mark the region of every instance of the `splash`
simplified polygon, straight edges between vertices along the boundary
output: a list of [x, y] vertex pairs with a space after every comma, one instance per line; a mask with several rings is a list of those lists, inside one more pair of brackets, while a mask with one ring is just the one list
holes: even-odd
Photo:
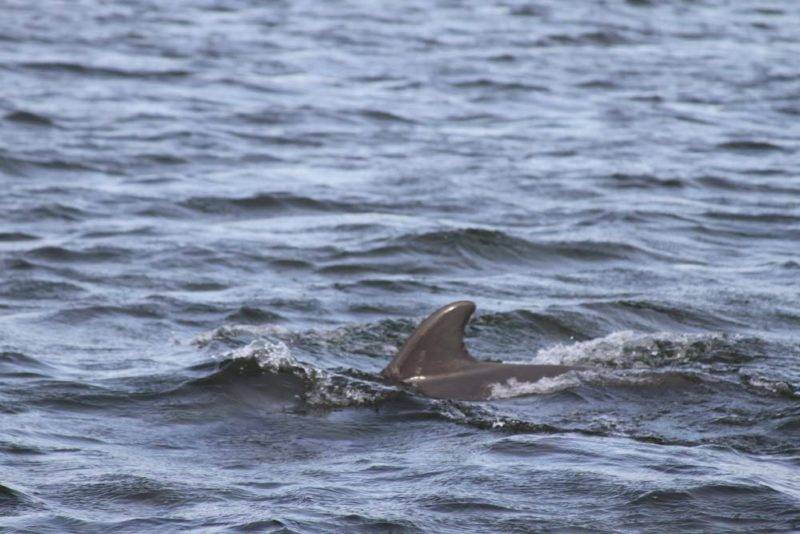
[[215, 341], [223, 341], [238, 340], [243, 337], [280, 336], [289, 334], [290, 330], [277, 325], [268, 324], [264, 325], [224, 325], [203, 333], [199, 334], [192, 339], [190, 343], [202, 349]]
[[225, 355], [225, 359], [242, 359], [251, 358], [255, 359], [259, 366], [266, 371], [274, 372], [289, 371], [298, 366], [297, 362], [292, 355], [288, 346], [283, 342], [279, 340], [265, 339], [258, 339], [243, 347], [233, 350]]
[[489, 400], [497, 400], [532, 395], [546, 395], [577, 388], [581, 386], [612, 387], [616, 388], [650, 386], [678, 385], [688, 383], [714, 384], [725, 381], [718, 378], [699, 373], [684, 371], [641, 369], [588, 369], [579, 371], [572, 371], [553, 377], [545, 377], [533, 382], [522, 381], [512, 378], [504, 382], [494, 384], [491, 389]]
[[559, 344], [539, 351], [534, 359], [535, 363], [560, 365], [587, 365], [624, 368], [637, 367], [655, 367], [709, 359], [726, 350], [730, 350], [738, 339], [721, 334], [683, 334], [669, 333], [645, 334], [628, 331], [619, 331], [601, 338], [570, 344]]
[[296, 360], [287, 344], [279, 339], [262, 338], [253, 341], [245, 346], [228, 352], [221, 356], [223, 361], [254, 360], [263, 371], [275, 374], [282, 373], [290, 373], [301, 381], [304, 388], [298, 399], [304, 406], [320, 409], [330, 409], [354, 406], [371, 406], [400, 394], [395, 388], [347, 374], [347, 370], [340, 372], [323, 369], [308, 363]]
[[502, 383], [492, 384], [489, 399], [492, 400], [502, 399], [535, 394], [549, 394], [579, 386], [582, 383], [577, 373], [570, 372], [554, 377], [544, 377], [534, 382], [520, 381], [513, 377]]

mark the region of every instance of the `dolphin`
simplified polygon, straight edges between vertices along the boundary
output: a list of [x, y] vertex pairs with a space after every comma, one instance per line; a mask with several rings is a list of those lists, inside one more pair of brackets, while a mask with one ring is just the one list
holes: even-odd
[[581, 367], [553, 365], [512, 364], [479, 361], [470, 355], [463, 341], [465, 327], [477, 307], [472, 301], [457, 301], [440, 308], [425, 319], [409, 337], [381, 375], [393, 383], [403, 385], [423, 395], [434, 398], [478, 401], [492, 398], [495, 388], [523, 383], [532, 383], [544, 378], [551, 378], [570, 371], [586, 369]]

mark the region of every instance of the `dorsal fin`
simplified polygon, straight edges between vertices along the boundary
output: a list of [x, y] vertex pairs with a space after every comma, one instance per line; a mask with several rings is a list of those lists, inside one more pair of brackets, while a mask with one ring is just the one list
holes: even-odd
[[459, 301], [447, 305], [436, 311], [423, 321], [407, 340], [392, 361], [382, 372], [383, 376], [392, 380], [400, 381], [419, 376], [432, 376], [455, 371], [468, 367], [477, 362], [468, 352], [463, 342], [464, 328], [477, 307], [470, 301]]

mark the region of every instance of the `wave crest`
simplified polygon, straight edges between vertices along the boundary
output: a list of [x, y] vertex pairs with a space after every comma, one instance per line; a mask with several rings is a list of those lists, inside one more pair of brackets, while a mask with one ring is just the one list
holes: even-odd
[[397, 389], [366, 378], [370, 375], [347, 370], [339, 372], [320, 368], [310, 364], [296, 360], [287, 344], [280, 340], [262, 338], [252, 341], [247, 345], [231, 351], [224, 355], [224, 365], [240, 364], [244, 362], [255, 362], [262, 371], [274, 374], [288, 373], [298, 379], [302, 387], [297, 399], [301, 407], [320, 409], [330, 409], [355, 406], [372, 406], [401, 394]]
[[741, 361], [748, 358], [738, 346], [747, 340], [740, 337], [720, 333], [706, 334], [682, 334], [665, 332], [652, 334], [637, 333], [630, 331], [613, 332], [605, 337], [568, 344], [558, 344], [551, 347], [539, 350], [535, 358], [535, 363], [560, 365], [596, 365], [615, 368], [648, 367], [658, 367], [666, 365], [702, 361]]

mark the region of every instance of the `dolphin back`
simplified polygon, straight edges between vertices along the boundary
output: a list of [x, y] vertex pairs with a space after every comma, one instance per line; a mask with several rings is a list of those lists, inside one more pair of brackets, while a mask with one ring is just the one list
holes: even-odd
[[406, 341], [395, 357], [382, 372], [383, 376], [394, 381], [401, 381], [417, 377], [435, 376], [467, 369], [479, 363], [467, 352], [463, 339], [465, 327], [476, 308], [472, 301], [457, 301], [440, 308], [423, 321]]

